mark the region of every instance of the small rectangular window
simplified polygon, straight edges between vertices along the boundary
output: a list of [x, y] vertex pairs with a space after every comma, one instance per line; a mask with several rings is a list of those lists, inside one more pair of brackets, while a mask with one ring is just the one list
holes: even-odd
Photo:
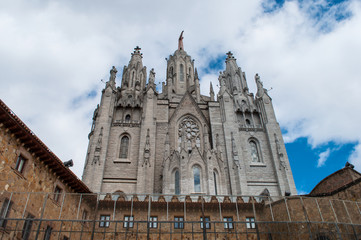
[[83, 224], [85, 224], [87, 219], [88, 214], [87, 210], [84, 209], [82, 215]]
[[56, 186], [54, 190], [54, 201], [59, 202], [62, 191], [62, 189], [58, 186]]
[[1, 209], [0, 216], [0, 227], [5, 228], [6, 228], [7, 223], [7, 219], [5, 218], [8, 218], [12, 204], [12, 202], [7, 198], [5, 198]]
[[23, 173], [24, 168], [26, 161], [26, 159], [21, 155], [19, 155], [17, 160], [15, 168], [18, 172]]
[[149, 228], [157, 228], [157, 220], [158, 220], [157, 216], [151, 216], [149, 219]]
[[33, 223], [34, 216], [32, 214], [28, 214], [23, 226], [22, 235], [22, 240], [28, 240], [30, 236], [31, 232], [31, 230]]
[[53, 227], [47, 226], [44, 236], [44, 240], [50, 240], [51, 234], [53, 229], [51, 228]]
[[247, 229], [254, 229], [256, 228], [255, 219], [254, 217], [247, 217], [246, 220], [246, 225]]
[[[206, 217], [204, 218], [206, 229], [210, 229], [211, 228], [210, 221], [210, 217]], [[203, 228], [203, 219], [201, 216], [200, 219], [201, 223], [200, 224], [202, 230]]]
[[110, 215], [100, 215], [100, 218], [99, 227], [104, 228], [108, 228], [110, 224]]
[[224, 228], [227, 229], [233, 229], [233, 218], [231, 217], [225, 217], [223, 218], [224, 224]]
[[177, 229], [183, 229], [184, 227], [184, 217], [174, 217], [174, 228]]
[[124, 220], [123, 227], [126, 228], [133, 228], [133, 224], [134, 218], [133, 216], [124, 216]]

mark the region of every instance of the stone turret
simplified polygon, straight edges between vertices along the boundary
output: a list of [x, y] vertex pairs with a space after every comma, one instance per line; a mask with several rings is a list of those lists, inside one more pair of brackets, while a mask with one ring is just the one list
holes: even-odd
[[190, 92], [199, 102], [200, 98], [200, 91], [199, 80], [194, 67], [194, 62], [184, 49], [183, 42], [183, 31], [179, 39], [178, 49], [174, 53], [174, 54], [169, 56], [167, 60], [167, 75], [166, 84], [168, 100], [169, 99], [180, 97], [187, 91]]
[[141, 51], [140, 53], [141, 48], [137, 46], [132, 54], [131, 58], [129, 62], [128, 66], [124, 66], [122, 79], [121, 90], [121, 94], [125, 96], [126, 95], [128, 96], [132, 94], [132, 97], [138, 97], [146, 85], [146, 79], [147, 75], [146, 71], [146, 67], [143, 67], [142, 59], [143, 57]]

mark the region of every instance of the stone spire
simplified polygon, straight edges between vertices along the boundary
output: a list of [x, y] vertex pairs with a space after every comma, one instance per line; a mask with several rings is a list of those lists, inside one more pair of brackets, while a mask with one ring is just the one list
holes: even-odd
[[143, 57], [141, 51], [140, 53], [141, 48], [138, 46], [136, 46], [133, 53], [131, 54], [131, 58], [129, 62], [128, 66], [124, 66], [121, 88], [124, 90], [135, 91], [140, 92], [141, 89], [144, 89], [146, 82], [146, 67], [143, 67], [142, 59]]
[[210, 82], [210, 95], [211, 101], [214, 101], [214, 93], [213, 89], [212, 82]]
[[166, 73], [167, 78], [166, 83], [167, 92], [167, 96], [170, 100], [176, 95], [182, 95], [186, 92], [191, 90], [189, 89], [192, 88], [191, 92], [196, 89], [194, 87], [196, 81], [195, 77], [194, 62], [188, 54], [184, 51], [183, 42], [183, 30], [178, 41], [178, 49], [171, 55], [167, 59], [167, 75]]
[[198, 75], [197, 68], [195, 68], [195, 75], [194, 73], [195, 77], [193, 78], [198, 79], [199, 79]]

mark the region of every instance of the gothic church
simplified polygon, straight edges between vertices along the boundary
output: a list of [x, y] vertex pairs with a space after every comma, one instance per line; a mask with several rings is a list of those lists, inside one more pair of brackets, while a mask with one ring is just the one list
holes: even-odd
[[147, 71], [142, 62], [143, 57], [139, 47], [135, 48], [128, 65], [124, 66], [120, 88], [116, 86], [116, 76], [117, 70], [114, 66], [110, 71], [110, 78], [102, 92], [101, 101], [94, 113], [83, 177], [84, 183], [94, 192], [154, 193], [171, 194], [246, 195], [270, 194], [272, 196], [280, 196], [286, 193], [297, 194], [281, 131], [276, 119], [271, 99], [256, 73], [257, 94], [249, 93], [245, 74], [237, 64], [231, 52], [227, 53], [226, 68], [219, 76], [220, 89], [216, 97], [211, 84], [209, 96], [201, 95], [198, 75], [192, 59], [183, 48], [183, 37], [181, 33], [177, 50], [167, 59], [166, 82], [162, 84], [161, 92], [157, 91], [155, 83], [155, 71], [151, 70], [147, 81]]

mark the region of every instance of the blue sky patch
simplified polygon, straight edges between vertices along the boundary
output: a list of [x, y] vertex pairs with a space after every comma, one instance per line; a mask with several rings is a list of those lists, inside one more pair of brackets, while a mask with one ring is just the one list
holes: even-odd
[[266, 13], [270, 13], [275, 11], [283, 7], [285, 1], [283, 0], [266, 0], [262, 3], [263, 11]]
[[[301, 9], [307, 13], [311, 19], [313, 19], [320, 31], [326, 33], [332, 31], [333, 25], [329, 22], [333, 20], [337, 22], [340, 22], [349, 18], [352, 16], [351, 12], [347, 8], [349, 0], [327, 0], [323, 1], [317, 0], [306, 0], [308, 1], [301, 0], [297, 0], [298, 3]], [[263, 9], [264, 13], [271, 13], [276, 11], [280, 9], [284, 6], [285, 0], [265, 0], [262, 4]]]
[[[312, 146], [308, 142], [308, 138], [300, 138], [291, 143], [287, 143], [286, 147], [291, 167], [297, 190], [302, 194], [308, 193], [323, 179], [332, 173], [344, 167], [344, 166], [357, 143], [337, 144], [334, 142], [330, 142], [317, 148], [312, 149]], [[317, 165], [320, 154], [328, 150], [329, 149], [330, 153], [323, 166], [318, 167]]]
[[204, 69], [202, 69], [203, 72], [207, 74], [213, 72], [218, 72], [224, 70], [225, 66], [225, 58], [224, 54], [220, 54], [222, 55], [218, 55], [217, 57], [210, 60], [208, 66]]

